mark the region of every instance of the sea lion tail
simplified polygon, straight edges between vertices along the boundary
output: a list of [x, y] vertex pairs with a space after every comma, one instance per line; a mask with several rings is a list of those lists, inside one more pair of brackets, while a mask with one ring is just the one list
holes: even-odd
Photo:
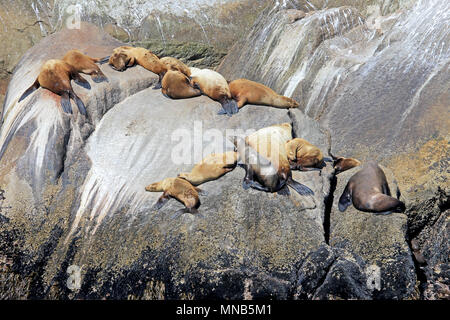
[[82, 100], [73, 92], [71, 92], [71, 95], [74, 100], [76, 103], [79, 111], [82, 115], [87, 116], [87, 112], [84, 104]]
[[291, 187], [298, 193], [301, 195], [314, 195], [314, 192], [308, 187], [290, 178], [287, 182], [287, 185]]
[[29, 95], [40, 87], [40, 85], [38, 79], [36, 79], [36, 80], [22, 95], [19, 99], [18, 102], [20, 102], [26, 98]]
[[234, 114], [238, 113], [239, 111], [239, 109], [237, 103], [234, 99], [230, 98], [225, 98], [218, 101], [221, 103], [222, 107], [218, 114], [223, 115], [221, 114], [226, 114], [230, 117]]
[[70, 96], [69, 92], [64, 92], [61, 96], [61, 106], [64, 111], [65, 112], [70, 114], [74, 113], [72, 111], [72, 107], [70, 101]]
[[107, 57], [96, 59], [94, 59], [95, 62], [100, 64], [104, 64], [108, 62], [109, 62], [110, 56], [107, 56]]

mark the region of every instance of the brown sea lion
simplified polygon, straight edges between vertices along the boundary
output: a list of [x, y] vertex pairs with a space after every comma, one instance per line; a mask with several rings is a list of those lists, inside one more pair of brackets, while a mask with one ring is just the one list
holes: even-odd
[[340, 211], [343, 213], [352, 202], [356, 209], [366, 212], [372, 212], [378, 214], [389, 214], [393, 212], [404, 212], [406, 208], [403, 202], [391, 196], [390, 190], [384, 172], [375, 161], [369, 161], [363, 165], [362, 169], [352, 176], [349, 180], [339, 200], [338, 206]]
[[194, 88], [199, 88], [201, 92], [209, 97], [214, 100], [218, 101], [222, 105], [222, 109], [218, 114], [226, 114], [229, 116], [231, 116], [239, 111], [237, 104], [232, 98], [230, 90], [227, 82], [224, 77], [217, 72], [207, 69], [195, 70], [195, 75], [191, 76], [191, 82]]
[[154, 206], [154, 209], [159, 210], [170, 198], [174, 198], [185, 205], [186, 209], [183, 212], [196, 213], [200, 205], [199, 194], [205, 193], [200, 189], [195, 187], [185, 179], [177, 178], [167, 178], [161, 181], [151, 184], [146, 187], [145, 190], [151, 192], [163, 192], [163, 194], [158, 200]]
[[182, 62], [176, 58], [166, 57], [160, 59], [150, 51], [144, 48], [138, 47], [122, 46], [114, 49], [113, 53], [109, 59], [109, 64], [115, 69], [119, 71], [124, 71], [127, 67], [131, 67], [137, 64], [154, 73], [159, 75], [159, 80], [153, 89], [159, 89], [161, 86], [162, 79], [166, 72], [169, 70], [179, 71], [183, 73], [188, 77], [190, 76], [190, 69]]
[[219, 154], [212, 154], [203, 159], [200, 163], [196, 164], [192, 170], [188, 173], [180, 173], [178, 176], [190, 182], [192, 185], [197, 186], [206, 182], [215, 180], [221, 177], [235, 168], [237, 163], [238, 154], [232, 150], [228, 152]]
[[335, 174], [338, 174], [345, 171], [355, 167], [361, 165], [361, 162], [359, 160], [352, 158], [336, 157], [332, 155], [333, 161], [333, 166], [335, 169]]
[[38, 77], [31, 87], [26, 90], [20, 98], [19, 102], [25, 99], [30, 94], [40, 87], [47, 89], [61, 96], [61, 106], [66, 113], [72, 113], [72, 109], [70, 99], [71, 98], [75, 101], [81, 114], [87, 115], [86, 109], [83, 102], [74, 92], [71, 83], [72, 78], [77, 83], [86, 88], [86, 83], [89, 84], [73, 67], [64, 61], [52, 59], [45, 62], [42, 66]]
[[252, 81], [245, 79], [240, 79], [230, 82], [229, 85], [230, 91], [234, 100], [236, 100], [239, 109], [243, 107], [245, 104], [266, 105], [275, 107], [280, 108], [296, 108], [300, 105], [296, 101], [292, 99], [278, 94], [270, 88], [262, 84]]
[[107, 81], [107, 77], [104, 74], [96, 64], [97, 63], [102, 61], [106, 58], [100, 59], [96, 58], [92, 58], [84, 54], [78, 50], [70, 50], [65, 55], [62, 60], [72, 66], [77, 72], [86, 74], [91, 75], [92, 80], [97, 83]]
[[239, 165], [243, 167], [246, 171], [246, 175], [243, 182], [244, 189], [251, 187], [255, 189], [267, 192], [277, 192], [283, 195], [290, 195], [289, 186], [302, 195], [314, 195], [313, 191], [308, 187], [293, 180], [285, 146], [286, 142], [292, 138], [292, 128], [290, 124], [286, 123], [284, 124], [272, 126], [261, 129], [245, 138], [236, 137], [234, 142], [239, 156]]
[[178, 71], [167, 71], [162, 80], [162, 93], [167, 96], [173, 99], [180, 99], [194, 97], [202, 95], [201, 90], [193, 88], [188, 77], [184, 74]]
[[295, 138], [286, 142], [286, 147], [288, 159], [291, 165], [291, 169], [297, 169], [302, 171], [319, 170], [325, 166], [324, 161], [325, 159], [320, 149], [304, 139], [300, 138]]

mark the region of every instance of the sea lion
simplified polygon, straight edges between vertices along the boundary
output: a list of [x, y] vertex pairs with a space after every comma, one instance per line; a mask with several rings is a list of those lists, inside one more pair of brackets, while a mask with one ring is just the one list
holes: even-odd
[[151, 192], [163, 192], [163, 194], [154, 205], [154, 209], [159, 210], [170, 198], [174, 198], [185, 205], [186, 209], [182, 211], [192, 213], [196, 213], [200, 205], [199, 194], [205, 194], [201, 189], [195, 187], [185, 179], [177, 178], [167, 178], [161, 181], [151, 184], [146, 187], [145, 190]]
[[288, 159], [291, 165], [291, 169], [297, 169], [303, 171], [319, 170], [325, 166], [324, 160], [332, 160], [324, 157], [320, 149], [304, 139], [300, 138], [295, 138], [286, 142], [286, 147]]
[[189, 77], [190, 75], [190, 70], [185, 64], [176, 58], [166, 57], [159, 59], [157, 56], [147, 49], [139, 47], [121, 46], [113, 50], [113, 53], [109, 59], [109, 64], [115, 69], [119, 71], [124, 71], [127, 67], [131, 67], [138, 64], [159, 76], [159, 80], [153, 89], [159, 89], [161, 86], [162, 79], [166, 72], [169, 70], [179, 71]]
[[75, 101], [81, 114], [87, 115], [86, 109], [83, 102], [74, 92], [71, 83], [72, 78], [76, 83], [85, 87], [89, 84], [87, 80], [82, 77], [73, 67], [63, 60], [52, 59], [45, 62], [42, 66], [38, 77], [31, 87], [26, 90], [20, 98], [19, 102], [25, 99], [30, 94], [40, 87], [47, 89], [61, 96], [61, 106], [66, 113], [72, 114], [72, 109], [70, 99], [71, 98]]
[[245, 138], [235, 137], [234, 141], [239, 157], [239, 165], [243, 167], [246, 171], [246, 175], [243, 182], [243, 188], [247, 190], [250, 186], [255, 189], [267, 192], [277, 192], [283, 195], [290, 195], [289, 186], [302, 195], [314, 195], [313, 191], [308, 187], [293, 180], [285, 146], [286, 142], [292, 138], [292, 128], [290, 124], [286, 123], [272, 126], [261, 129]]
[[361, 163], [359, 160], [352, 158], [336, 157], [332, 155], [331, 155], [333, 159], [333, 166], [335, 169], [335, 174], [338, 174], [345, 171], [357, 166], [361, 165]]
[[390, 190], [384, 172], [375, 161], [370, 161], [363, 165], [362, 169], [352, 176], [349, 180], [339, 200], [338, 206], [340, 211], [343, 213], [352, 202], [356, 209], [366, 212], [372, 212], [378, 214], [389, 214], [393, 212], [404, 212], [406, 208], [403, 202], [391, 196]]
[[225, 113], [229, 116], [231, 116], [239, 111], [237, 104], [232, 98], [230, 90], [227, 82], [224, 77], [217, 72], [207, 69], [203, 69], [199, 70], [196, 70], [195, 75], [191, 76], [191, 82], [194, 88], [199, 88], [201, 92], [209, 97], [214, 100], [218, 101], [222, 105], [222, 109], [218, 114], [225, 114]]
[[178, 71], [168, 70], [162, 80], [162, 91], [163, 95], [167, 96], [173, 99], [178, 99], [194, 97], [202, 95], [201, 90], [193, 88], [188, 77], [184, 74]]
[[197, 186], [206, 182], [218, 179], [227, 173], [231, 171], [236, 167], [237, 163], [238, 154], [232, 150], [228, 152], [219, 154], [212, 154], [203, 159], [200, 163], [196, 164], [192, 170], [188, 173], [180, 173], [178, 176], [190, 182], [192, 185]]
[[91, 75], [92, 80], [97, 83], [104, 82], [102, 81], [107, 81], [107, 77], [104, 74], [96, 64], [104, 60], [106, 58], [100, 59], [96, 58], [92, 58], [84, 54], [78, 50], [70, 50], [65, 55], [62, 60], [72, 66], [77, 72], [86, 74]]
[[271, 106], [279, 108], [296, 108], [300, 105], [296, 101], [288, 97], [283, 96], [278, 94], [270, 88], [262, 84], [252, 81], [245, 79], [238, 79], [229, 83], [230, 92], [234, 100], [236, 100], [239, 109], [243, 107], [246, 104], [264, 105]]

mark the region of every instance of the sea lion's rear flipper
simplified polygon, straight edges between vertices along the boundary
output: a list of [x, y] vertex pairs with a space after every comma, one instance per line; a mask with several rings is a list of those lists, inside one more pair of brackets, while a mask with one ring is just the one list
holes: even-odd
[[61, 106], [64, 112], [71, 114], [73, 113], [72, 110], [72, 108], [70, 100], [70, 95], [68, 92], [64, 92], [61, 96]]
[[100, 72], [95, 73], [91, 75], [92, 80], [96, 83], [107, 82], [109, 82], [107, 77], [100, 71]]
[[324, 156], [323, 161], [328, 162], [334, 162], [334, 159], [333, 158], [325, 157]]
[[78, 73], [74, 73], [73, 75], [73, 79], [76, 84], [86, 89], [90, 90], [91, 88], [90, 83], [83, 77]]
[[107, 63], [109, 61], [110, 57], [111, 56], [108, 56], [103, 58], [97, 59], [96, 63], [103, 64]]
[[277, 194], [284, 196], [288, 196], [290, 195], [290, 191], [288, 187], [287, 186], [286, 184], [284, 187], [277, 192]]
[[287, 182], [287, 185], [291, 187], [298, 193], [301, 195], [314, 195], [314, 192], [308, 187], [290, 178]]
[[19, 99], [18, 102], [20, 102], [26, 98], [26, 97], [39, 88], [40, 85], [37, 79], [22, 95]]
[[227, 114], [226, 110], [222, 108], [222, 110], [221, 108], [217, 114], [219, 115], [223, 115]]
[[340, 198], [338, 203], [338, 207], [341, 212], [344, 212], [347, 208], [352, 202], [352, 197], [350, 189], [348, 185], [348, 183]]
[[70, 92], [70, 95], [76, 103], [79, 111], [82, 115], [87, 116], [87, 112], [85, 106], [83, 102], [74, 92]]
[[164, 193], [158, 200], [154, 205], [152, 208], [152, 209], [157, 210], [161, 209], [167, 202], [170, 198], [168, 195]]

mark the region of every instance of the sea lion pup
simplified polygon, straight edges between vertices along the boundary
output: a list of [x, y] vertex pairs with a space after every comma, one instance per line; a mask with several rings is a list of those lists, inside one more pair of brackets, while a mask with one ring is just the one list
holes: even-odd
[[162, 80], [162, 94], [173, 99], [180, 99], [194, 97], [201, 95], [201, 90], [193, 88], [188, 77], [184, 74], [178, 71], [167, 71]]
[[359, 160], [352, 158], [336, 157], [330, 154], [332, 156], [333, 160], [333, 166], [335, 169], [335, 174], [338, 174], [345, 171], [357, 166], [361, 165], [361, 163]]
[[229, 152], [218, 154], [212, 154], [203, 159], [200, 163], [196, 164], [192, 170], [188, 173], [181, 173], [177, 176], [188, 181], [193, 185], [197, 186], [206, 182], [218, 179], [227, 173], [232, 171], [236, 167], [238, 155], [237, 152], [229, 151]]
[[238, 109], [242, 108], [246, 104], [265, 105], [280, 108], [296, 108], [300, 105], [296, 101], [292, 99], [278, 94], [270, 88], [262, 84], [252, 81], [245, 79], [238, 79], [229, 83], [229, 86], [233, 99], [237, 101]]
[[86, 87], [86, 83], [89, 84], [73, 67], [64, 61], [52, 59], [45, 62], [42, 66], [38, 77], [31, 87], [26, 90], [20, 98], [19, 102], [25, 99], [30, 94], [40, 87], [47, 89], [61, 96], [61, 106], [66, 113], [72, 114], [72, 109], [70, 99], [71, 98], [75, 101], [81, 114], [87, 115], [86, 109], [83, 102], [74, 92], [71, 83], [72, 78], [77, 83], [85, 87]]
[[227, 82], [223, 76], [217, 72], [207, 69], [202, 69], [200, 70], [195, 70], [195, 74], [191, 76], [191, 82], [195, 89], [197, 86], [205, 96], [206, 95], [212, 99], [217, 101], [222, 104], [222, 109], [218, 114], [225, 114], [225, 113], [229, 116], [231, 116], [239, 111], [238, 107], [236, 102], [232, 99], [230, 90]]
[[304, 139], [300, 138], [294, 138], [286, 143], [286, 147], [288, 159], [291, 165], [291, 169], [304, 171], [319, 170], [325, 166], [324, 161], [330, 161], [332, 159], [324, 158], [322, 153], [320, 149]]
[[167, 178], [161, 181], [151, 184], [146, 187], [145, 190], [151, 192], [163, 192], [163, 194], [158, 200], [155, 204], [153, 208], [159, 210], [170, 198], [174, 198], [185, 205], [186, 209], [182, 212], [196, 213], [200, 205], [199, 194], [205, 194], [205, 192], [200, 189], [195, 187], [185, 179], [177, 178]]
[[243, 182], [243, 188], [247, 189], [251, 187], [258, 190], [269, 192], [277, 192], [282, 195], [290, 195], [289, 186], [302, 195], [314, 195], [313, 191], [308, 187], [293, 180], [285, 146], [286, 142], [292, 138], [291, 132], [292, 128], [290, 124], [284, 122], [284, 124], [272, 126], [261, 129], [245, 138], [235, 137], [234, 141], [239, 157], [239, 165], [243, 167], [246, 171], [246, 175]]
[[370, 161], [364, 165], [361, 170], [352, 176], [349, 180], [339, 200], [338, 206], [340, 211], [343, 213], [352, 202], [356, 209], [366, 212], [372, 212], [378, 214], [389, 214], [393, 212], [404, 212], [406, 208], [404, 203], [397, 199], [391, 196], [390, 190], [384, 172], [375, 161]]
[[78, 50], [70, 50], [65, 55], [62, 60], [70, 65], [78, 72], [86, 74], [91, 75], [92, 80], [97, 83], [104, 82], [102, 81], [107, 81], [107, 77], [104, 74], [96, 64], [97, 63], [102, 61], [107, 58], [100, 59], [96, 58], [92, 58], [84, 54]]

